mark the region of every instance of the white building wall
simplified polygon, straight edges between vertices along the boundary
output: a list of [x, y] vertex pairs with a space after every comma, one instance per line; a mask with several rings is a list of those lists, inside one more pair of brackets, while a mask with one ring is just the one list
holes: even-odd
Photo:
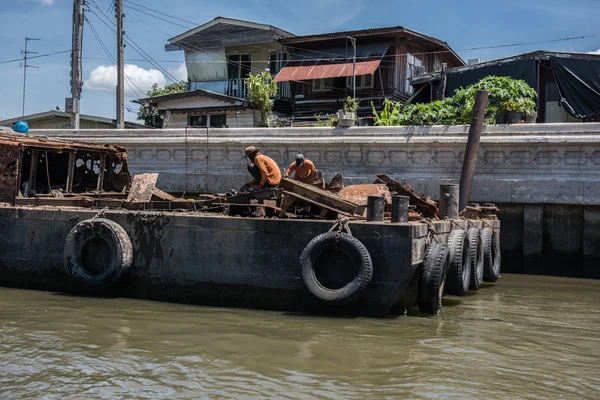
[[[224, 112], [216, 112], [208, 114], [210, 119], [210, 114], [226, 114], [228, 128], [250, 128], [254, 127], [254, 121], [258, 121], [260, 118], [258, 114], [249, 109], [245, 110], [239, 110], [239, 118], [237, 117], [236, 110], [232, 110]], [[179, 113], [175, 114], [171, 114], [167, 128], [185, 128], [188, 123], [188, 118], [190, 114], [186, 113]], [[203, 115], [201, 114], [193, 113], [190, 115]], [[256, 114], [256, 117], [253, 115]]]

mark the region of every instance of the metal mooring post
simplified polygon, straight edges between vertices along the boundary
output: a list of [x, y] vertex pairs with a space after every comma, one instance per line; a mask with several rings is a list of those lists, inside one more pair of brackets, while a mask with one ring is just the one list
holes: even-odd
[[391, 222], [394, 223], [408, 222], [409, 200], [409, 196], [399, 196], [397, 195], [392, 197], [392, 205]]
[[463, 210], [468, 203], [470, 195], [473, 176], [475, 171], [481, 135], [488, 99], [488, 91], [477, 91], [475, 98], [472, 120], [470, 125], [460, 180], [460, 193], [459, 210]]
[[367, 203], [367, 221], [384, 221], [385, 202], [385, 198], [382, 196], [368, 196]]
[[444, 184], [440, 186], [440, 199], [439, 204], [440, 216], [443, 218], [447, 217], [450, 219], [454, 219], [458, 218], [459, 210], [459, 185], [455, 184]]

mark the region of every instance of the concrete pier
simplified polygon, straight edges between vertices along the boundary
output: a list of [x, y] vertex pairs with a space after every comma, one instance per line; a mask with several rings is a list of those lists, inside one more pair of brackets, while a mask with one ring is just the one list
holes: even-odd
[[[32, 133], [103, 144], [110, 143], [119, 144], [129, 149], [131, 173], [160, 172], [158, 186], [168, 191], [222, 191], [238, 187], [248, 179], [242, 148], [251, 144], [258, 147], [285, 168], [299, 151], [313, 161], [329, 180], [337, 171], [343, 174], [345, 183], [372, 183], [377, 173], [384, 173], [403, 183], [408, 183], [418, 193], [425, 193], [437, 200], [440, 184], [458, 183], [469, 126], [431, 126], [427, 127], [356, 127], [347, 129], [315, 128], [255, 129], [210, 129], [134, 130], [33, 130]], [[600, 278], [600, 123], [527, 124], [484, 126], [470, 201], [495, 203], [501, 210], [502, 229], [503, 271], [508, 272]]]

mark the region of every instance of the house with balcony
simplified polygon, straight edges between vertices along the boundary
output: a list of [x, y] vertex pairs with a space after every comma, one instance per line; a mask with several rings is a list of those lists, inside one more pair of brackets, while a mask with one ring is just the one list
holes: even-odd
[[371, 101], [379, 109], [386, 98], [406, 103], [427, 88], [420, 88], [417, 94], [410, 80], [414, 77], [442, 70], [443, 66], [450, 68], [465, 66], [464, 62], [446, 42], [400, 26], [301, 36], [296, 36], [275, 26], [228, 18], [219, 17], [170, 39], [165, 51], [183, 51], [188, 75], [187, 92], [136, 100], [140, 104], [157, 107], [163, 115], [163, 128], [191, 126], [232, 127], [251, 127], [260, 125], [259, 114], [249, 107], [247, 81], [247, 74], [270, 71], [278, 85], [277, 93], [273, 100], [275, 113], [294, 117], [314, 119], [316, 114], [332, 114], [342, 107], [347, 97], [353, 95], [355, 89], [361, 105], [359, 116], [372, 116]]
[[[246, 78], [249, 73], [259, 73], [268, 69], [276, 75], [287, 60], [287, 53], [278, 40], [294, 35], [275, 26], [228, 18], [219, 17], [170, 39], [165, 47], [166, 51], [183, 51], [188, 77], [187, 92], [136, 100], [139, 104], [157, 107], [163, 116], [163, 128], [172, 128], [191, 126], [236, 127], [251, 127], [260, 125], [259, 114], [249, 107]], [[291, 103], [290, 82], [283, 82], [278, 85], [278, 92], [274, 99], [276, 105]]]
[[277, 109], [294, 116], [310, 118], [317, 114], [332, 114], [342, 107], [347, 97], [352, 96], [356, 88], [356, 97], [360, 100], [359, 116], [372, 116], [371, 101], [379, 109], [386, 98], [405, 103], [415, 96], [415, 90], [411, 83], [411, 77], [441, 70], [444, 65], [448, 68], [464, 66], [464, 62], [448, 44], [436, 38], [419, 33], [401, 26], [281, 38], [279, 41], [290, 54], [290, 59], [277, 74], [274, 80], [280, 83], [289, 82], [292, 102], [281, 106]]

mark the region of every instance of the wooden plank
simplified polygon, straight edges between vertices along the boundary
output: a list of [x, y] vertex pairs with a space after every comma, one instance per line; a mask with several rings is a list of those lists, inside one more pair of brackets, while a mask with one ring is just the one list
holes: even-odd
[[319, 203], [320, 202], [305, 197], [296, 193], [285, 191], [283, 191], [283, 194], [294, 198], [314, 205], [339, 214], [350, 217], [354, 217], [355, 215], [336, 209], [325, 204]]
[[383, 183], [387, 184], [391, 192], [395, 192], [399, 195], [408, 196], [409, 198], [409, 204], [414, 205], [424, 214], [429, 217], [438, 215], [439, 211], [437, 206], [416, 195], [413, 191], [394, 180], [383, 174], [379, 174], [381, 175], [377, 175], [377, 179], [376, 183]]
[[155, 188], [152, 194], [152, 197], [156, 197], [158, 200], [171, 201], [177, 201], [181, 199], [179, 199], [173, 196], [168, 193], [161, 190], [162, 189]]
[[151, 200], [159, 174], [157, 173], [149, 173], [147, 174], [139, 174], [134, 176], [132, 184], [131, 189], [128, 196], [126, 201], [129, 202], [135, 201], [148, 202]]
[[343, 212], [350, 215], [355, 215], [357, 208], [361, 205], [346, 200], [336, 195], [321, 189], [296, 181], [285, 178], [283, 178], [280, 183], [281, 188], [285, 189], [284, 193], [290, 192], [311, 200], [311, 204], [315, 203], [327, 206], [336, 212]]
[[[33, 191], [36, 187], [37, 173], [38, 150], [31, 150], [31, 161], [30, 165], [29, 184], [29, 189]], [[29, 193], [25, 193], [26, 197]]]
[[104, 179], [104, 173], [106, 166], [106, 154], [102, 153], [100, 157], [100, 162], [97, 186], [97, 191], [102, 191], [103, 187]]
[[69, 154], [68, 167], [67, 177], [65, 191], [67, 193], [71, 193], [72, 191], [73, 181], [75, 166], [75, 156], [76, 156], [75, 152], [70, 152]]

